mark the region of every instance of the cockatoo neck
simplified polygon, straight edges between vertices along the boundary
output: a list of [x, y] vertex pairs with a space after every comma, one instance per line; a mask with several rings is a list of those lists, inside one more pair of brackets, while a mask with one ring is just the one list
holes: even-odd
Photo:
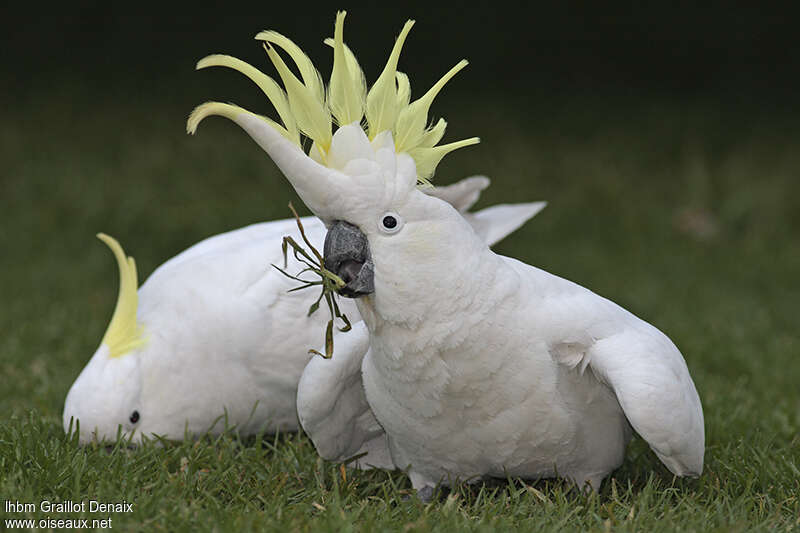
[[442, 324], [452, 323], [453, 317], [469, 315], [471, 310], [493, 305], [487, 300], [490, 291], [480, 291], [481, 286], [490, 285], [503, 269], [502, 262], [475, 233], [461, 215], [447, 203], [419, 194], [417, 201], [424, 204], [423, 209], [433, 216], [417, 223], [407, 221], [402, 242], [389, 239], [370, 239], [374, 264], [374, 293], [358, 300], [359, 309], [371, 330], [390, 327], [419, 331], [422, 327], [438, 327]]

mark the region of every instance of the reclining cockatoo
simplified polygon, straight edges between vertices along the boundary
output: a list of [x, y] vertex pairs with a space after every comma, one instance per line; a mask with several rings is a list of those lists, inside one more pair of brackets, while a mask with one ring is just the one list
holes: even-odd
[[[576, 284], [490, 250], [452, 206], [421, 191], [445, 153], [478, 142], [475, 138], [436, 147], [446, 127], [443, 120], [428, 128], [428, 106], [442, 87], [467, 62], [461, 61], [419, 99], [409, 103], [409, 78], [396, 71], [399, 54], [413, 21], [403, 27], [382, 73], [367, 93], [359, 64], [343, 42], [343, 12], [337, 16], [333, 41], [333, 69], [327, 91], [307, 57], [289, 39], [271, 31], [258, 34], [286, 89], [285, 95], [267, 76], [230, 59], [228, 64], [263, 82], [284, 125], [221, 102], [202, 104], [188, 120], [191, 133], [206, 115], [223, 115], [241, 126], [272, 158], [305, 203], [328, 227], [324, 251], [326, 267], [348, 282], [342, 293], [354, 297], [364, 322], [339, 339], [332, 361], [311, 361], [298, 395], [300, 420], [324, 458], [342, 460], [363, 451], [362, 464], [404, 469], [423, 497], [437, 484], [496, 476], [530, 478], [560, 476], [597, 489], [602, 479], [622, 463], [633, 426], [673, 474], [695, 476], [702, 472], [704, 448], [703, 414], [699, 398], [680, 352], [662, 332], [613, 303]], [[288, 69], [275, 47], [283, 49], [296, 63], [302, 82]], [[300, 145], [300, 133], [314, 141], [307, 156]]]
[[[320, 344], [327, 320], [322, 311], [308, 316], [308, 303], [303, 293], [287, 291], [297, 285], [269, 265], [282, 263], [281, 240], [286, 234], [301, 242], [294, 218], [257, 224], [205, 239], [160, 266], [137, 291], [136, 265], [115, 240], [105, 235], [98, 236], [112, 249], [119, 266], [121, 281], [116, 309], [102, 343], [67, 394], [63, 416], [64, 430], [69, 431], [71, 421], [80, 420], [80, 441], [115, 439], [119, 425], [124, 435], [135, 433], [136, 439], [154, 434], [173, 439], [209, 431], [217, 433], [226, 427], [222, 415], [243, 434], [297, 430], [296, 389], [301, 374], [310, 357], [308, 350]], [[489, 244], [497, 242], [539, 211], [544, 203], [498, 205], [472, 213], [466, 213], [489, 182], [488, 178], [476, 175], [449, 186], [428, 191], [452, 203]], [[307, 237], [317, 246], [323, 243], [326, 229], [317, 217], [302, 218]], [[342, 301], [342, 309], [351, 320], [360, 320], [352, 300]]]

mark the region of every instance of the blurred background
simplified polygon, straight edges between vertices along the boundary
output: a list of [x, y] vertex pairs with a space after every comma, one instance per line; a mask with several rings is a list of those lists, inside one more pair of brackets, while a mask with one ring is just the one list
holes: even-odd
[[321, 41], [332, 34], [336, 9], [349, 9], [344, 38], [356, 54], [371, 84], [382, 69], [395, 38], [407, 17], [418, 20], [403, 50], [399, 68], [409, 74], [416, 98], [462, 57], [471, 64], [447, 85], [432, 107], [432, 118], [445, 117], [450, 125], [445, 141], [480, 135], [482, 144], [450, 154], [440, 166], [434, 182], [445, 184], [470, 174], [488, 174], [494, 182], [479, 204], [545, 199], [550, 206], [496, 249], [576, 281], [617, 302], [664, 330], [684, 352], [706, 408], [710, 449], [724, 446], [732, 431], [743, 437], [761, 431], [796, 450], [800, 417], [800, 345], [796, 305], [800, 298], [800, 99], [800, 55], [796, 13], [762, 6], [735, 7], [727, 3], [656, 2], [604, 5], [589, 3], [446, 5], [432, 1], [358, 5], [258, 2], [226, 5], [80, 2], [54, 9], [36, 4], [3, 9], [0, 88], [5, 106], [0, 119], [0, 381], [0, 411], [5, 416], [32, 408], [57, 425], [67, 389], [100, 341], [115, 303], [118, 276], [111, 254], [94, 236], [100, 230], [115, 236], [138, 262], [141, 282], [163, 261], [204, 237], [262, 220], [288, 217], [287, 201], [297, 198], [266, 155], [232, 123], [213, 117], [202, 124], [195, 138], [185, 134], [185, 120], [193, 107], [207, 100], [229, 101], [260, 113], [275, 115], [256, 86], [237, 72], [221, 69], [194, 71], [195, 62], [209, 53], [231, 54], [275, 75], [254, 35], [262, 29], [275, 29], [298, 42], [328, 79], [332, 54]]

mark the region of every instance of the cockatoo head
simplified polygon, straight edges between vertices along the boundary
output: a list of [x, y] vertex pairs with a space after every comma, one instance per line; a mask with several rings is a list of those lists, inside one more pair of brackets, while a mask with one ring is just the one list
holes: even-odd
[[[211, 55], [200, 61], [197, 67], [224, 66], [240, 71], [260, 86], [275, 108], [282, 124], [232, 105], [210, 102], [195, 108], [188, 121], [187, 130], [193, 134], [201, 120], [210, 115], [222, 115], [236, 122], [271, 156], [306, 205], [324, 221], [329, 230], [325, 245], [326, 266], [341, 276], [347, 284], [341, 294], [357, 297], [375, 292], [376, 286], [391, 286], [396, 267], [390, 259], [401, 254], [422, 256], [447, 250], [456, 228], [475, 237], [469, 226], [451, 205], [418, 189], [432, 186], [429, 181], [443, 156], [456, 149], [477, 143], [477, 137], [437, 146], [445, 132], [446, 122], [442, 119], [429, 127], [428, 110], [437, 93], [468, 62], [461, 60], [421, 97], [411, 103], [409, 77], [396, 70], [400, 52], [414, 21], [407, 21], [396, 41], [385, 67], [369, 91], [357, 59], [343, 41], [344, 11], [336, 17], [334, 38], [324, 41], [333, 48], [333, 68], [327, 88], [307, 56], [289, 39], [273, 31], [260, 32], [255, 38], [261, 40], [285, 87], [285, 91], [272, 79], [248, 64], [229, 56]], [[302, 80], [290, 71], [275, 48], [281, 48], [294, 60]], [[312, 142], [307, 155], [301, 146], [302, 135]], [[415, 258], [407, 257], [403, 265], [415, 264]]]
[[120, 288], [117, 302], [111, 321], [99, 347], [70, 389], [65, 402], [63, 421], [65, 431], [74, 431], [80, 426], [79, 440], [83, 443], [95, 440], [114, 440], [120, 427], [123, 435], [141, 432], [147, 421], [141, 405], [142, 374], [140, 352], [147, 344], [142, 326], [136, 322], [138, 302], [136, 265], [132, 257], [126, 257], [118, 242], [105, 234], [97, 234], [99, 238], [111, 248], [118, 263], [120, 275]]

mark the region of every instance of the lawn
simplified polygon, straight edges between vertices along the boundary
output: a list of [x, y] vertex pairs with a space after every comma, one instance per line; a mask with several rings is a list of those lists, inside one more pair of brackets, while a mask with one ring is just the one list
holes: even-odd
[[407, 478], [399, 473], [351, 471], [319, 459], [304, 435], [211, 438], [130, 449], [123, 445], [81, 447], [64, 435], [60, 416], [67, 390], [99, 343], [113, 309], [117, 288], [117, 270], [107, 249], [93, 237], [100, 230], [115, 236], [138, 261], [141, 281], [163, 261], [203, 237], [258, 221], [289, 216], [286, 203], [296, 197], [266, 156], [233, 125], [220, 119], [204, 122], [195, 138], [184, 135], [184, 120], [193, 105], [216, 93], [153, 89], [132, 102], [122, 90], [90, 96], [79, 83], [30, 93], [5, 113], [1, 124], [0, 275], [3, 296], [0, 316], [0, 499], [24, 502], [93, 500], [134, 503], [131, 513], [87, 513], [0, 512], [0, 518], [111, 518], [114, 530], [181, 530], [418, 531], [497, 530], [744, 531], [800, 529], [800, 326], [796, 309], [800, 294], [800, 124], [776, 104], [768, 109], [740, 102], [654, 96], [623, 97], [598, 94], [514, 97], [482, 107], [457, 97], [442, 100], [435, 109], [453, 125], [446, 140], [479, 134], [483, 144], [449, 155], [435, 179], [443, 184], [472, 173], [486, 173], [494, 180], [479, 204], [547, 199], [549, 207], [495, 249], [578, 282], [615, 301], [664, 330], [683, 352], [704, 405], [707, 441], [705, 471], [698, 480], [674, 479], [639, 438], [631, 444], [626, 461], [596, 495], [584, 496], [553, 480], [458, 488], [428, 506], [413, 498]]

